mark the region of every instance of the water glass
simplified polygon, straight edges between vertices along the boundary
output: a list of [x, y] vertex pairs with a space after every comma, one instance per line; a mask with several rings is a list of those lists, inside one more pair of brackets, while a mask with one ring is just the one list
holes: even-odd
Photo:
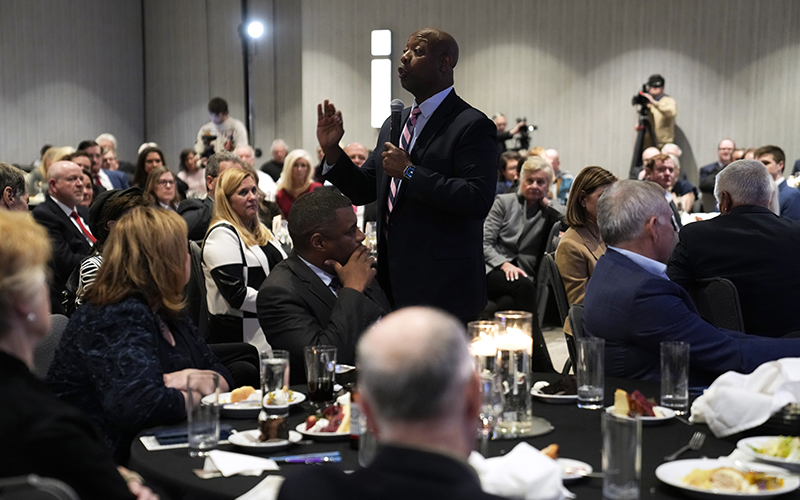
[[577, 338], [577, 357], [576, 369], [577, 387], [577, 407], [588, 409], [602, 409], [604, 404], [604, 365], [605, 343], [604, 339], [595, 337]]
[[336, 347], [324, 345], [317, 346], [308, 346], [304, 348], [304, 352], [309, 402], [318, 408], [324, 407], [334, 401], [334, 393], [333, 388], [335, 380], [335, 370], [337, 354]]
[[482, 403], [479, 415], [479, 430], [481, 441], [481, 454], [488, 457], [488, 443], [489, 439], [494, 439], [495, 428], [504, 411], [504, 400], [503, 387], [499, 376], [489, 373], [481, 373], [480, 376]]
[[603, 412], [601, 421], [603, 444], [602, 454], [603, 486], [603, 497], [612, 500], [638, 500], [640, 496], [641, 464], [641, 420], [637, 418], [631, 418]]
[[675, 411], [679, 415], [685, 414], [688, 409], [688, 379], [690, 352], [690, 346], [687, 342], [671, 341], [660, 342], [661, 384], [661, 390], [660, 405]]
[[495, 372], [504, 391], [504, 411], [496, 426], [497, 437], [514, 438], [530, 436], [534, 433], [533, 424], [531, 388], [531, 359], [533, 346], [532, 335], [532, 313], [523, 311], [503, 311], [494, 314], [500, 328], [495, 338], [497, 353]]
[[365, 223], [365, 232], [364, 230], [365, 238], [363, 244], [369, 248], [371, 256], [377, 256], [377, 246], [378, 242], [377, 233], [377, 223], [373, 221], [369, 221]]
[[285, 440], [289, 438], [288, 424], [287, 420], [289, 415], [289, 351], [273, 350], [270, 356], [261, 356], [261, 372], [262, 402], [258, 420], [262, 441], [277, 440]]
[[[187, 375], [187, 411], [189, 456], [194, 457], [205, 456], [206, 452], [217, 447], [219, 440], [219, 374], [205, 372]], [[206, 396], [206, 403], [201, 402], [203, 392], [210, 392], [209, 396]]]

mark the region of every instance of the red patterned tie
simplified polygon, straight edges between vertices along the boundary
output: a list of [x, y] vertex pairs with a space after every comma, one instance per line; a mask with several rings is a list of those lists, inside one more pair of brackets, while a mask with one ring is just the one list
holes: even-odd
[[84, 225], [81, 220], [81, 219], [76, 211], [71, 212], [71, 217], [77, 221], [78, 225], [85, 236], [89, 239], [92, 244], [96, 243], [96, 238], [89, 231]]
[[[410, 145], [414, 130], [418, 117], [421, 112], [418, 106], [415, 106], [410, 115], [404, 128], [400, 141], [400, 147], [407, 152], [410, 151]], [[388, 219], [394, 207], [400, 183], [400, 179], [396, 178], [392, 178], [390, 184], [390, 191], [388, 197], [388, 210], [386, 220], [388, 226]]]

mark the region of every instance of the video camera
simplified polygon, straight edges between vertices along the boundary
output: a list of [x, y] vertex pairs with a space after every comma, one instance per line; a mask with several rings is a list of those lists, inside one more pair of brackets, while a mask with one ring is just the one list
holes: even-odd
[[201, 138], [204, 146], [202, 155], [201, 153], [201, 158], [210, 158], [215, 152], [215, 148], [213, 142], [217, 139], [217, 135], [202, 135]]
[[643, 93], [647, 93], [648, 89], [648, 85], [646, 84], [642, 84], [642, 88], [640, 92], [638, 92], [633, 96], [632, 101], [632, 105], [635, 106], [639, 105], [640, 106], [645, 106], [645, 107], [649, 104], [649, 100], [645, 97], [640, 94]]
[[[538, 126], [534, 125], [527, 125], [519, 129], [518, 146], [520, 146], [516, 149], [529, 149], [530, 142], [529, 133], [534, 131], [538, 129]], [[524, 122], [527, 124], [527, 117], [516, 118], [516, 123]]]

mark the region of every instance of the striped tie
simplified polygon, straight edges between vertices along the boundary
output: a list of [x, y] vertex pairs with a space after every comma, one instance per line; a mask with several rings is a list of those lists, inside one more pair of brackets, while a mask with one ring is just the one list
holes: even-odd
[[[418, 117], [421, 112], [418, 106], [415, 106], [412, 111], [408, 119], [402, 135], [400, 139], [400, 147], [408, 153], [410, 150], [410, 145], [414, 130]], [[388, 220], [394, 206], [400, 183], [400, 179], [396, 178], [392, 178], [390, 184], [390, 191], [388, 197], [388, 210], [386, 218], [387, 226], [388, 224]]]

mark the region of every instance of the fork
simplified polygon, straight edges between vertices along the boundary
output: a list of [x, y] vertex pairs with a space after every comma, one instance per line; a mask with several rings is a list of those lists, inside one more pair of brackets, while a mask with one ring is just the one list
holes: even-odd
[[705, 440], [706, 435], [702, 432], [695, 432], [691, 438], [688, 444], [678, 450], [674, 453], [670, 455], [664, 457], [664, 461], [670, 461], [674, 460], [683, 453], [688, 450], [692, 450], [695, 451], [701, 448]]

